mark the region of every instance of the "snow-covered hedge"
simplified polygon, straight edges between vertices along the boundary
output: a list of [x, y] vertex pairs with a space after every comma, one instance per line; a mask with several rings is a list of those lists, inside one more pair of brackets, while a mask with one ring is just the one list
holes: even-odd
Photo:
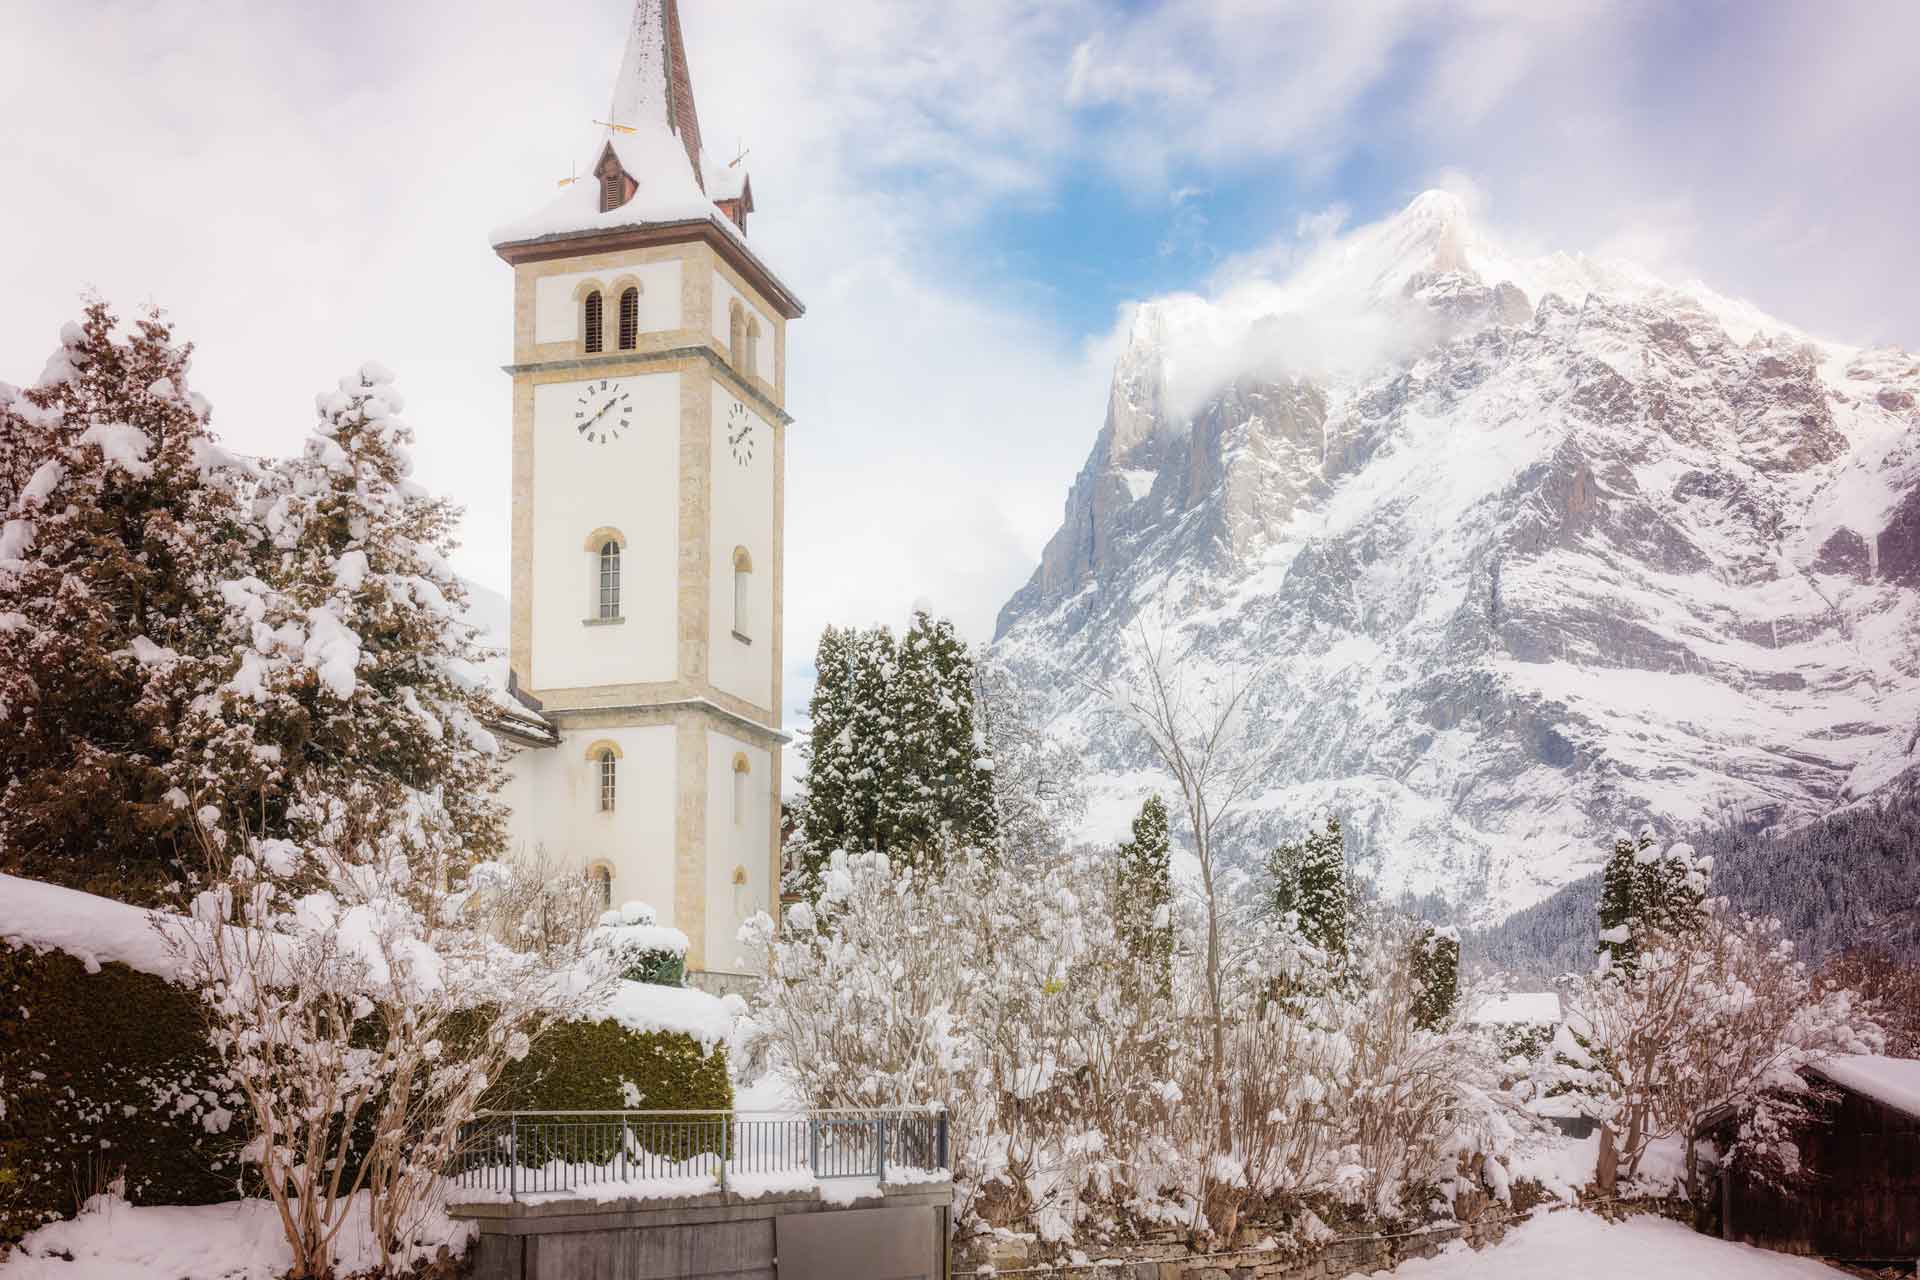
[[[198, 995], [185, 984], [148, 911], [39, 882], [0, 875], [0, 1006], [11, 1015], [0, 1019], [0, 1240], [76, 1210], [83, 1199], [124, 1174], [127, 1198], [135, 1204], [199, 1204], [232, 1198], [242, 1184], [243, 1107], [225, 1084], [217, 1059], [203, 1037]], [[527, 1058], [510, 1069], [489, 1106], [534, 1109], [708, 1109], [732, 1105], [725, 1047], [733, 1016], [721, 1001], [700, 991], [619, 983], [598, 1020], [559, 1023], [538, 1040]]]

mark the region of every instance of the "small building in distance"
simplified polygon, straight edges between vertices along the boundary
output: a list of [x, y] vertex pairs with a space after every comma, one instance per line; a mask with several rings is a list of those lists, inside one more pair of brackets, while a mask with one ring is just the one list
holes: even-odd
[[[1735, 1170], [1718, 1178], [1719, 1234], [1726, 1239], [1782, 1251], [1858, 1263], [1910, 1265], [1920, 1254], [1920, 1060], [1848, 1054], [1804, 1070], [1807, 1079], [1836, 1095], [1823, 1108], [1822, 1120], [1795, 1136], [1806, 1179], [1787, 1190], [1768, 1186]], [[1708, 1117], [1700, 1132], [1725, 1146], [1741, 1118], [1729, 1109]]]

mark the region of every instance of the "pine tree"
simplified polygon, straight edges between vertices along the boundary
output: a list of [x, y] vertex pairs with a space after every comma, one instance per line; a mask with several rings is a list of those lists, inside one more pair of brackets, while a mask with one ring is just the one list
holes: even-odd
[[1434, 1031], [1441, 1029], [1451, 1016], [1457, 1003], [1460, 944], [1458, 933], [1453, 928], [1439, 928], [1423, 923], [1415, 935], [1415, 953], [1412, 959], [1417, 987], [1413, 1010], [1416, 1023], [1425, 1030]]
[[818, 648], [809, 740], [802, 750], [806, 765], [802, 828], [796, 847], [803, 863], [803, 889], [813, 891], [820, 868], [835, 849], [882, 852], [903, 864], [937, 866], [950, 845], [991, 848], [996, 827], [992, 767], [976, 725], [974, 660], [950, 622], [917, 609], [912, 627], [897, 642], [889, 628], [825, 630]]
[[474, 628], [464, 620], [466, 589], [447, 562], [460, 509], [410, 480], [412, 432], [398, 416], [405, 404], [385, 369], [370, 363], [317, 398], [319, 421], [302, 454], [267, 471], [259, 499], [267, 541], [259, 578], [228, 587], [235, 612], [251, 622], [238, 673], [204, 709], [215, 756], [231, 775], [249, 758], [266, 762], [257, 785], [269, 835], [321, 816], [298, 811], [302, 798], [343, 796], [358, 788], [394, 786], [439, 810], [458, 845], [474, 862], [497, 856], [505, 845], [505, 810], [495, 796], [505, 779], [502, 746], [484, 726], [493, 704], [475, 666], [480, 656]]
[[116, 318], [103, 302], [93, 301], [80, 324], [69, 324], [38, 385], [24, 392], [0, 385], [0, 497], [6, 521], [0, 540], [0, 774], [7, 820], [0, 824], [0, 866], [134, 900], [151, 900], [194, 845], [186, 785], [193, 744], [179, 733], [188, 709], [226, 678], [233, 662], [222, 584], [248, 576], [253, 539], [241, 501], [246, 469], [218, 448], [208, 427], [210, 407], [187, 387], [191, 347], [174, 344], [171, 327], [154, 311], [139, 319], [124, 340], [115, 338]]
[[1354, 895], [1345, 860], [1343, 836], [1338, 818], [1330, 817], [1322, 830], [1310, 830], [1303, 841], [1281, 844], [1268, 856], [1269, 904], [1276, 914], [1296, 913], [1302, 937], [1336, 960], [1346, 956], [1354, 911]]
[[993, 845], [995, 822], [991, 768], [982, 766], [985, 743], [974, 722], [975, 674], [973, 658], [950, 619], [933, 617], [927, 609], [915, 608], [912, 624], [897, 648], [898, 678], [887, 690], [900, 743], [892, 792], [899, 822], [893, 837], [897, 848], [926, 851], [929, 857], [950, 843], [989, 850]]
[[1149, 795], [1132, 824], [1130, 839], [1121, 843], [1118, 850], [1117, 900], [1121, 909], [1117, 925], [1131, 955], [1161, 971], [1164, 980], [1169, 980], [1174, 938], [1171, 917], [1172, 890], [1168, 812], [1159, 795]]
[[1679, 935], [1697, 928], [1705, 917], [1705, 891], [1713, 860], [1695, 858], [1692, 846], [1678, 842], [1659, 852], [1651, 829], [1643, 829], [1634, 839], [1619, 835], [1603, 872], [1599, 911], [1601, 931], [1598, 949], [1610, 965], [1631, 973], [1643, 940], [1654, 934]]

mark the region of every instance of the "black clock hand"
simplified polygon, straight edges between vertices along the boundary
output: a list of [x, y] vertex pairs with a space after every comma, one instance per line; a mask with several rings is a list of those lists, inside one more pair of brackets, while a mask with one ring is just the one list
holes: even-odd
[[599, 412], [578, 427], [578, 431], [583, 433], [587, 430], [610, 410], [613, 406], [613, 402], [609, 401]]

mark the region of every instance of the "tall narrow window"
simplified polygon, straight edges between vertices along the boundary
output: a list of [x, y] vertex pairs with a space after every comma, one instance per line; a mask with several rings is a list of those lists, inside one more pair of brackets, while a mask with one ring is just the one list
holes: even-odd
[[748, 804], [748, 781], [750, 774], [750, 765], [744, 753], [736, 753], [733, 764], [733, 787], [732, 808], [734, 826], [744, 826]]
[[638, 311], [639, 303], [639, 289], [630, 286], [621, 294], [619, 304], [619, 324], [618, 341], [620, 350], [632, 350], [636, 348], [639, 319]]
[[617, 541], [607, 540], [600, 548], [598, 558], [598, 617], [605, 619], [620, 617], [620, 547]]
[[617, 165], [608, 162], [601, 173], [600, 208], [602, 212], [618, 208], [624, 201], [626, 196], [624, 175]]
[[745, 352], [743, 371], [750, 376], [758, 376], [758, 349], [760, 338], [760, 331], [757, 318], [749, 317], [746, 323]]
[[602, 294], [597, 290], [588, 293], [584, 303], [584, 348], [587, 353], [600, 353], [603, 349], [603, 305]]
[[601, 751], [598, 762], [599, 811], [609, 813], [614, 811], [617, 797], [617, 759], [614, 751], [610, 748]]
[[734, 554], [734, 591], [732, 632], [737, 639], [749, 642], [751, 635], [750, 604], [752, 566], [750, 556], [744, 547], [736, 547]]
[[589, 875], [595, 890], [598, 903], [602, 911], [611, 909], [612, 895], [612, 873], [610, 868], [604, 865], [597, 865], [590, 870]]
[[740, 367], [744, 358], [745, 332], [745, 320], [742, 305], [737, 298], [729, 303], [729, 358], [736, 368]]

